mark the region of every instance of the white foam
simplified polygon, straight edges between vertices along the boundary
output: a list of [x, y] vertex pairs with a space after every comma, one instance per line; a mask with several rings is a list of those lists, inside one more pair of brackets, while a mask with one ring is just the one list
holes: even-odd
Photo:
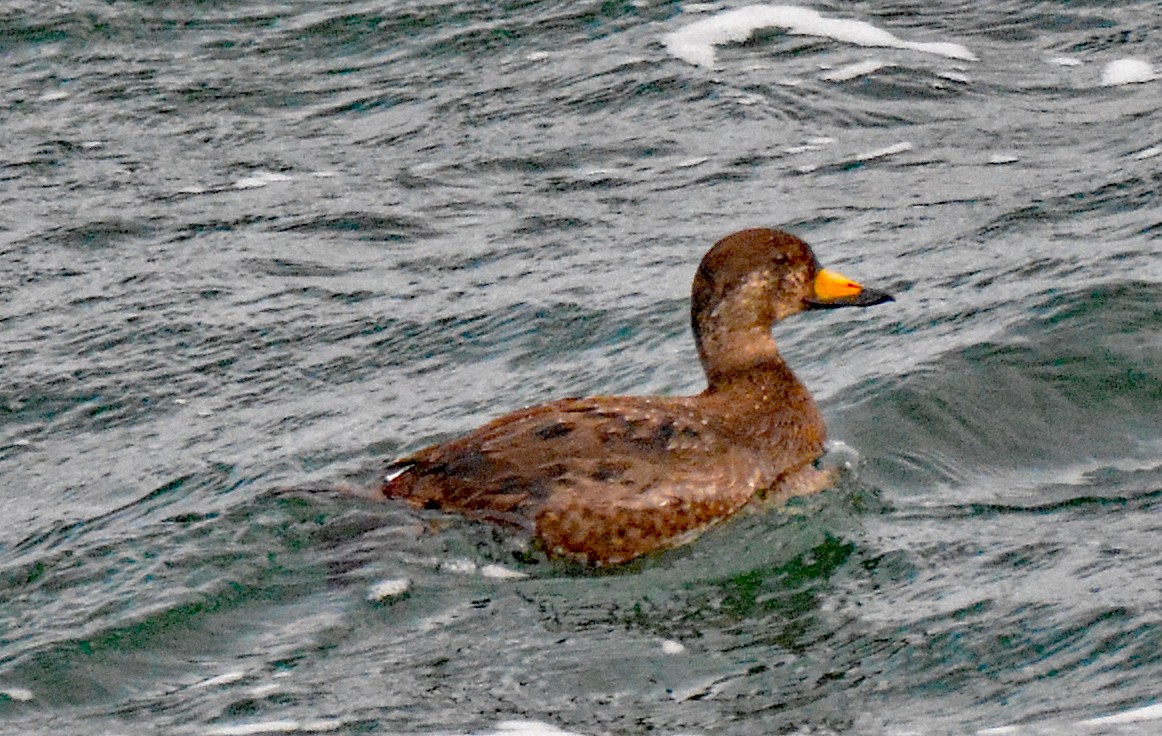
[[572, 732], [565, 731], [553, 725], [537, 721], [513, 720], [500, 722], [496, 727], [497, 730], [487, 736], [499, 736], [499, 734], [525, 736], [578, 736]]
[[34, 696], [30, 689], [18, 687], [12, 687], [10, 688], [0, 689], [0, 695], [6, 696], [12, 700], [22, 702], [27, 702], [32, 700]]
[[272, 183], [292, 181], [292, 177], [288, 175], [276, 172], [257, 171], [251, 176], [240, 179], [233, 184], [234, 189], [246, 189], [264, 187]]
[[1080, 66], [1082, 62], [1076, 58], [1061, 56], [1053, 57], [1047, 60], [1048, 63], [1063, 66]]
[[410, 590], [411, 584], [409, 578], [383, 579], [370, 587], [367, 597], [368, 601], [379, 602], [391, 598], [395, 598], [405, 594]]
[[246, 673], [242, 671], [233, 671], [209, 678], [192, 686], [195, 688], [205, 688], [234, 683], [240, 681], [246, 677]]
[[1152, 146], [1132, 154], [1132, 158], [1136, 160], [1142, 160], [1155, 157], [1162, 154], [1162, 147]]
[[1110, 715], [1081, 721], [1080, 725], [1093, 726], [1125, 724], [1146, 721], [1162, 720], [1162, 703], [1160, 703]]
[[298, 721], [293, 720], [274, 720], [270, 721], [215, 727], [204, 732], [213, 736], [253, 736], [258, 734], [277, 733], [323, 732], [339, 730], [344, 724], [342, 720], [333, 720]]
[[827, 439], [824, 446], [825, 453], [817, 462], [821, 468], [834, 468], [852, 471], [859, 465], [861, 457], [857, 450], [841, 440]]
[[822, 77], [825, 81], [838, 82], [846, 81], [870, 74], [880, 69], [891, 65], [875, 60], [868, 60], [866, 61], [846, 65], [829, 72]]
[[669, 655], [675, 655], [684, 653], [686, 651], [686, 647], [682, 643], [675, 640], [664, 640], [661, 645], [662, 653]]
[[1143, 60], [1127, 58], [1116, 60], [1107, 64], [1103, 70], [1101, 80], [1102, 86], [1115, 86], [1148, 82], [1155, 80], [1157, 76], [1149, 62]]
[[868, 161], [887, 157], [913, 150], [913, 144], [905, 141], [868, 152], [856, 156], [856, 161]]
[[971, 83], [971, 78], [967, 75], [963, 73], [954, 71], [939, 72], [937, 76], [961, 84], [967, 84]]
[[476, 564], [470, 560], [462, 558], [440, 561], [439, 566], [440, 570], [457, 574], [467, 575], [476, 573], [477, 569]]
[[270, 682], [257, 685], [249, 689], [247, 695], [252, 698], [257, 699], [264, 698], [279, 691], [280, 687], [277, 683]]
[[526, 573], [511, 569], [498, 564], [488, 564], [480, 567], [480, 574], [484, 577], [488, 578], [506, 580], [523, 579], [529, 577]]
[[1018, 162], [1020, 160], [1017, 156], [1009, 154], [991, 154], [987, 162], [992, 165], [1005, 165]]
[[733, 101], [737, 104], [745, 106], [757, 105], [765, 101], [761, 96], [746, 94], [736, 96]]
[[905, 41], [884, 30], [863, 21], [824, 17], [814, 10], [797, 6], [753, 5], [723, 12], [695, 22], [663, 37], [663, 41], [668, 51], [676, 57], [692, 64], [712, 68], [715, 64], [715, 45], [745, 41], [758, 29], [773, 27], [785, 28], [789, 34], [817, 36], [865, 47], [886, 47], [917, 51], [973, 62], [978, 58], [965, 47], [958, 44], [941, 42], [927, 43]]
[[816, 137], [807, 140], [804, 144], [793, 146], [783, 149], [783, 153], [794, 154], [818, 150], [835, 142], [834, 138], [820, 137]]
[[[1162, 702], [1156, 704], [1099, 717], [1076, 721], [1072, 725], [1086, 728], [1112, 726], [1121, 726], [1162, 720]], [[1028, 733], [1053, 733], [1061, 730], [1058, 724], [1050, 722], [1041, 722], [1021, 726], [1011, 725], [984, 728], [975, 731], [975, 736], [1011, 736]], [[1044, 727], [1058, 725], [1055, 729]], [[1136, 729], [1133, 733], [1140, 733]]]

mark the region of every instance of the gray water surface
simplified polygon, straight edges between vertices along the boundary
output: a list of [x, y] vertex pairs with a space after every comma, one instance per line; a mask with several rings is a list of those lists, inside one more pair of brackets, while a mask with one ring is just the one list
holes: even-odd
[[[693, 65], [666, 51], [666, 35], [732, 7], [643, 2], [8, 3], [0, 18], [0, 530], [0, 733], [54, 733], [1085, 734], [1153, 733], [1162, 696], [1162, 430], [1162, 124], [1159, 81], [1102, 85], [1108, 63], [1129, 58], [1162, 69], [1162, 18], [1157, 3], [825, 4], [811, 7], [829, 19], [863, 22], [910, 43], [960, 43], [977, 61], [770, 28], [716, 48], [715, 68]], [[389, 459], [527, 404], [582, 393], [695, 393], [704, 385], [688, 329], [688, 288], [699, 257], [719, 237], [746, 226], [783, 226], [811, 242], [824, 264], [897, 295], [896, 303], [857, 313], [803, 315], [775, 328], [782, 351], [821, 402], [833, 436], [858, 460], [841, 486], [773, 514], [738, 519], [682, 549], [601, 575], [515, 556], [513, 539], [467, 521], [331, 495], [283, 490], [367, 484]]]

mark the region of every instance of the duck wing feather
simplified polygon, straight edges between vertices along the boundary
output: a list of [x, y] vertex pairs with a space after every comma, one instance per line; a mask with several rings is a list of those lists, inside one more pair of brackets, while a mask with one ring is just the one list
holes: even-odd
[[600, 565], [621, 562], [650, 551], [681, 544], [714, 522], [730, 516], [774, 480], [761, 456], [696, 406], [697, 397], [652, 398], [598, 397], [562, 400], [517, 411], [452, 441], [421, 450], [395, 463], [382, 490], [386, 496], [403, 498], [417, 506], [461, 511], [478, 518], [518, 527], [537, 536], [549, 552]]

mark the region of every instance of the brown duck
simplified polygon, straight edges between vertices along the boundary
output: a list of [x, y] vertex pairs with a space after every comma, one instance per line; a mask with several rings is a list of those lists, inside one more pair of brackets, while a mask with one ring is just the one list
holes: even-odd
[[773, 323], [806, 309], [874, 305], [892, 298], [821, 267], [807, 244], [795, 236], [773, 229], [747, 229], [723, 238], [703, 257], [692, 284], [691, 322], [708, 387], [697, 396], [569, 398], [513, 412], [457, 439], [422, 449], [390, 465], [381, 492], [419, 507], [445, 509], [524, 530], [549, 554], [596, 565], [618, 564], [650, 552], [683, 544], [711, 525], [756, 502], [770, 503], [823, 489], [831, 477], [813, 465], [823, 452], [825, 424], [811, 396], [780, 356], [770, 332]]

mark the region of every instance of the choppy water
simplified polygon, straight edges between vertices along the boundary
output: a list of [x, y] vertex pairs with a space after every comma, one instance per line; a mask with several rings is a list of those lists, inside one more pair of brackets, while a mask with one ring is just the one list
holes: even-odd
[[[1153, 734], [1162, 713], [1162, 461], [1162, 81], [1103, 85], [1108, 63], [1129, 59], [1162, 67], [1162, 19], [1156, 3], [821, 4], [821, 16], [892, 34], [903, 49], [769, 29], [713, 48], [713, 68], [676, 59], [664, 39], [727, 8], [644, 2], [306, 2], [290, 3], [8, 3], [0, 12], [0, 503], [0, 733], [628, 733]], [[742, 519], [683, 549], [606, 576], [513, 561], [489, 529], [449, 519], [434, 534], [412, 511], [277, 489], [361, 482], [388, 458], [530, 402], [589, 392], [696, 392], [702, 381], [687, 326], [686, 291], [699, 256], [720, 235], [751, 225], [782, 225], [811, 241], [825, 264], [897, 293], [897, 303], [861, 313], [810, 314], [777, 328], [782, 349], [822, 402], [833, 434], [861, 458], [845, 485], [771, 516]], [[977, 61], [926, 52], [914, 44], [961, 44]]]

